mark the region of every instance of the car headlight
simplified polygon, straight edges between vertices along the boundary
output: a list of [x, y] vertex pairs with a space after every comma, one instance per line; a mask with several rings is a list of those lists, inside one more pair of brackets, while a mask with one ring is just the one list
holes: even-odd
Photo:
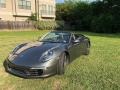
[[42, 62], [44, 62], [49, 61], [52, 57], [53, 59], [53, 54], [54, 54], [53, 50], [48, 50], [50, 51], [47, 51], [41, 56], [39, 60]]

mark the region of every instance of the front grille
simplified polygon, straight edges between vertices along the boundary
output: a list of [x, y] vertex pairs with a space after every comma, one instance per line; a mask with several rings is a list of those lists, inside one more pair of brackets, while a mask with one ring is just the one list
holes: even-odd
[[31, 76], [39, 76], [43, 74], [43, 70], [41, 69], [32, 69], [34, 70], [30, 70], [29, 72]]
[[23, 74], [29, 76], [39, 76], [43, 74], [43, 70], [41, 69], [32, 69], [24, 68], [17, 66], [14, 65], [10, 63], [9, 65], [8, 63], [8, 68], [15, 71], [20, 72], [18, 73]]
[[26, 74], [25, 71], [25, 69], [12, 64], [13, 63], [9, 63], [8, 66], [9, 69], [19, 72], [21, 74]]

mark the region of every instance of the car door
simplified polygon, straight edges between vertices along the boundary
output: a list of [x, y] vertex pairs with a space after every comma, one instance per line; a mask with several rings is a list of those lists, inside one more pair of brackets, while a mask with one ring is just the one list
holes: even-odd
[[74, 41], [76, 40], [74, 34], [71, 36], [71, 38], [69, 47], [70, 59], [73, 60], [79, 57], [80, 55], [81, 44], [80, 46], [81, 43], [75, 43]]
[[83, 48], [82, 52], [83, 50], [82, 54], [85, 54], [88, 47], [89, 42], [88, 37], [87, 39], [84, 35], [83, 42], [83, 46], [82, 50]]
[[79, 44], [78, 42], [76, 47], [77, 57], [81, 56], [83, 53], [85, 44], [84, 43], [84, 37], [79, 35], [75, 35], [75, 40], [79, 41]]

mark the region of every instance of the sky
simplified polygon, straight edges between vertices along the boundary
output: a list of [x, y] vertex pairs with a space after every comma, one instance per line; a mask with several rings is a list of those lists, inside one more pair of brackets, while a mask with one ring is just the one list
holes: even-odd
[[64, 1], [64, 0], [55, 0], [59, 3], [65, 2]]
[[[59, 3], [63, 3], [65, 1], [63, 0], [55, 0]], [[94, 0], [88, 0], [91, 1], [96, 1]], [[85, 0], [80, 0], [83, 1], [87, 1]]]

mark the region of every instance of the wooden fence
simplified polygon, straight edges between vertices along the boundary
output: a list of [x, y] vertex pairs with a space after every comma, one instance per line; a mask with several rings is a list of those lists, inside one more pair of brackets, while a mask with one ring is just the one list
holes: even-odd
[[0, 30], [7, 29], [35, 29], [35, 24], [33, 22], [23, 21], [0, 21]]

